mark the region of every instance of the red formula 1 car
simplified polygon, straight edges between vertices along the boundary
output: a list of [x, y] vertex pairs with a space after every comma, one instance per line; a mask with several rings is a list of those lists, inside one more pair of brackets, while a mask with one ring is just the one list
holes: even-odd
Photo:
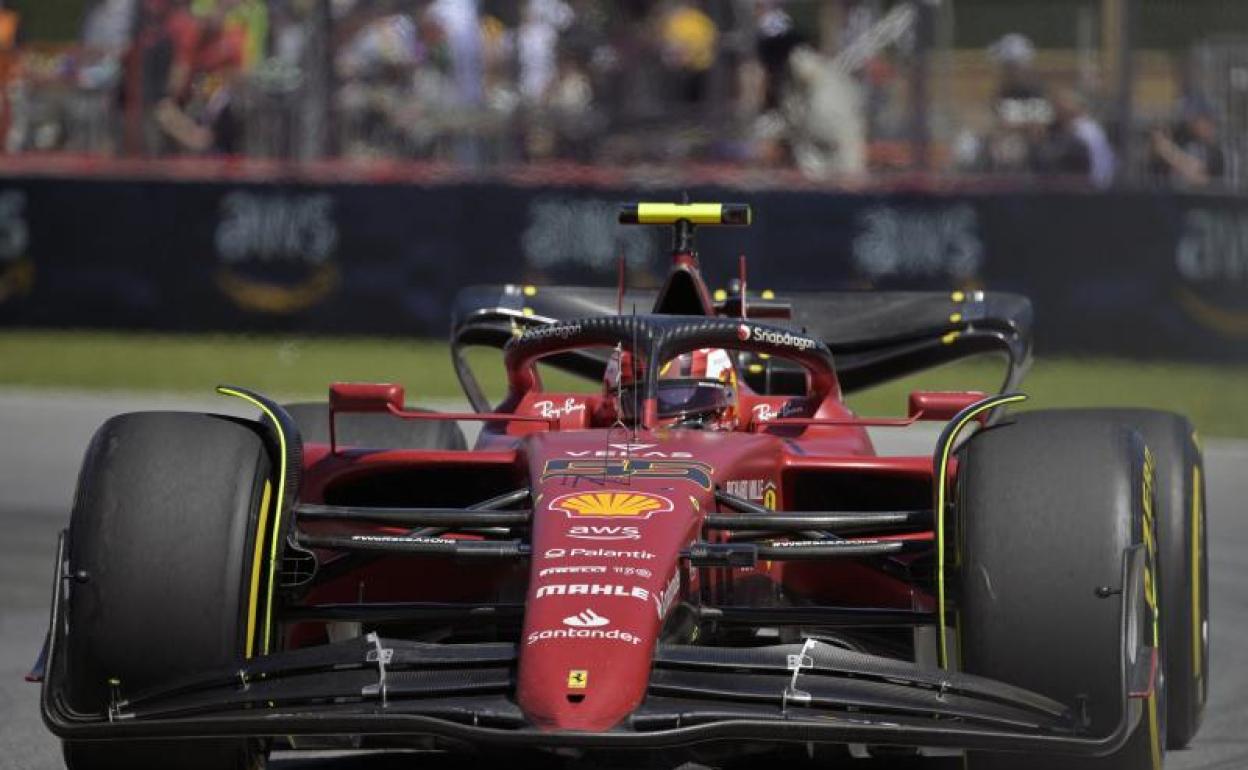
[[[73, 768], [250, 768], [272, 748], [408, 747], [611, 760], [725, 763], [769, 751], [847, 757], [964, 752], [971, 767], [1153, 768], [1196, 733], [1208, 685], [1206, 566], [1200, 454], [1189, 422], [1175, 415], [1134, 410], [1008, 411], [1030, 356], [1030, 306], [1024, 298], [987, 292], [751, 295], [741, 280], [733, 292], [708, 292], [693, 244], [695, 226], [749, 223], [745, 205], [641, 204], [624, 208], [622, 224], [671, 224], [675, 232], [671, 271], [658, 291], [479, 286], [461, 293], [453, 330], [453, 358], [474, 413], [442, 414], [408, 408], [398, 385], [334, 384], [327, 404], [282, 405], [242, 388], [220, 388], [259, 409], [259, 420], [187, 413], [129, 413], [106, 422], [87, 450], [72, 517], [57, 558], [49, 644], [38, 668], [44, 716]], [[861, 419], [844, 406], [842, 394], [958, 357], [999, 352], [1009, 362], [1002, 394], [913, 392], [906, 419]], [[945, 423], [935, 444], [914, 457], [877, 455], [867, 427], [904, 431], [917, 420]], [[464, 351], [479, 344], [501, 349], [509, 388], [501, 403], [490, 405]], [[556, 368], [585, 377], [588, 388], [552, 393], [539, 376]], [[471, 447], [458, 425], [479, 426]]]

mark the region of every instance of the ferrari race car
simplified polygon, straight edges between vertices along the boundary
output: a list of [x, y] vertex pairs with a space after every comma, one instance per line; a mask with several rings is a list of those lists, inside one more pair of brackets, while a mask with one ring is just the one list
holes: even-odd
[[[1129, 770], [1160, 767], [1166, 749], [1187, 745], [1199, 727], [1210, 677], [1202, 459], [1191, 425], [1181, 415], [1139, 410], [1010, 411], [1024, 396], [1014, 391], [1030, 360], [1031, 305], [1005, 293], [750, 293], [743, 273], [731, 291], [711, 292], [700, 273], [696, 227], [749, 224], [750, 210], [741, 204], [636, 204], [622, 208], [620, 224], [673, 227], [671, 268], [658, 291], [618, 288], [513, 286], [469, 287], [457, 299], [451, 354], [473, 412], [439, 413], [409, 407], [398, 384], [334, 383], [326, 403], [284, 405], [239, 386], [219, 390], [259, 410], [258, 419], [153, 411], [116, 416], [100, 427], [85, 454], [70, 524], [56, 556], [49, 638], [33, 676], [42, 681], [42, 714], [72, 768], [251, 769], [275, 749], [402, 748], [540, 756], [551, 762], [729, 764], [766, 753], [823, 759], [963, 754], [970, 768], [1071, 767]], [[1002, 392], [912, 392], [906, 418], [862, 419], [845, 406], [843, 394], [962, 357], [997, 352], [1007, 361]], [[868, 429], [906, 431], [924, 420], [944, 424], [932, 446], [914, 457], [877, 454]], [[479, 346], [501, 350], [508, 390], [497, 405], [486, 396], [466, 351]], [[587, 386], [554, 393], [542, 381], [576, 382]]]

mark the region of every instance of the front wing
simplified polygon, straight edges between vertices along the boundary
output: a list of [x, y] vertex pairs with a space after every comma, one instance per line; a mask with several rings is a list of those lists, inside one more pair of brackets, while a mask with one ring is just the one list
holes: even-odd
[[1090, 735], [1079, 711], [1039, 694], [984, 678], [851, 651], [821, 643], [742, 648], [657, 645], [646, 699], [624, 723], [606, 732], [549, 732], [532, 726], [513, 700], [516, 645], [509, 643], [443, 645], [381, 638], [374, 634], [347, 641], [253, 658], [226, 669], [206, 671], [147, 693], [116, 693], [106, 713], [76, 713], [65, 698], [66, 668], [73, 664], [60, 658], [65, 636], [64, 600], [73, 577], [63, 574], [64, 536], [58, 554], [41, 709], [46, 724], [59, 737], [76, 740], [175, 738], [234, 736], [384, 736], [388, 746], [396, 743], [487, 746], [666, 749], [713, 741], [850, 743], [1100, 755], [1113, 752], [1125, 742], [1143, 713], [1137, 696], [1151, 687], [1153, 650], [1139, 647], [1133, 624], [1142, 611], [1143, 550], [1137, 547], [1124, 553], [1121, 664], [1122, 700], [1118, 725], [1106, 735]]

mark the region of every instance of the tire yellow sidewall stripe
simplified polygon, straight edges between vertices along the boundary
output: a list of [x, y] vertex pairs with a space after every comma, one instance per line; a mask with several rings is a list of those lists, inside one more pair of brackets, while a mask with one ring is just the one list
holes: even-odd
[[1201, 548], [1203, 510], [1202, 505], [1202, 479], [1200, 465], [1194, 465], [1193, 470], [1191, 559], [1192, 647], [1192, 656], [1193, 676], [1198, 684], [1198, 692], [1203, 692], [1203, 642], [1201, 601], [1202, 597]]
[[951, 450], [961, 432], [970, 422], [981, 414], [991, 409], [1026, 400], [1027, 396], [1022, 394], [1014, 394], [986, 399], [965, 414], [952, 429], [944, 446], [940, 447], [939, 461], [935, 470], [937, 490], [935, 518], [937, 561], [937, 595], [939, 640], [938, 659], [941, 668], [948, 668], [948, 646], [946, 620], [946, 600], [944, 516], [947, 500], [948, 463]]
[[1155, 692], [1147, 698], [1148, 705], [1149, 737], [1152, 770], [1162, 770], [1163, 765], [1162, 760], [1161, 737], [1159, 727], [1157, 697]]
[[261, 640], [261, 654], [268, 654], [270, 646], [278, 545], [280, 540], [282, 511], [286, 493], [285, 486], [287, 475], [287, 441], [280, 423], [274, 414], [266, 405], [249, 395], [231, 388], [218, 387], [218, 393], [239, 398], [251, 403], [269, 418], [273, 425], [279, 440], [279, 449], [280, 453], [277, 496], [274, 506], [274, 518], [270, 548], [264, 619]]
[[266, 479], [263, 490], [257, 533], [255, 540], [252, 570], [250, 584], [248, 610], [246, 625], [245, 658], [253, 658], [258, 606], [258, 597], [263, 557], [263, 549], [272, 487], [270, 482]]
[[[1141, 501], [1143, 509], [1142, 535], [1148, 558], [1144, 576], [1145, 603], [1151, 611], [1152, 627], [1152, 643], [1158, 666], [1165, 665], [1160, 658], [1161, 645], [1159, 593], [1160, 587], [1156, 577], [1155, 568], [1157, 561], [1157, 544], [1155, 498], [1156, 490], [1155, 459], [1149, 447], [1144, 446], [1143, 458]], [[1162, 770], [1162, 737], [1159, 730], [1157, 684], [1154, 680], [1151, 694], [1147, 697], [1148, 719], [1148, 737], [1152, 770]]]

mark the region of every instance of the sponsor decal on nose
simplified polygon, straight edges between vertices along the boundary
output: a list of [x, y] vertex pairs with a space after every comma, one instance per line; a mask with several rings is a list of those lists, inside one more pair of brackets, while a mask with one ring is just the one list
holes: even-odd
[[648, 519], [653, 513], [670, 512], [673, 508], [672, 500], [659, 495], [641, 492], [588, 492], [563, 495], [553, 500], [550, 504], [551, 510], [562, 511], [570, 518], [623, 518]]
[[650, 593], [647, 589], [635, 586], [631, 587], [617, 584], [600, 584], [578, 583], [576, 584], [551, 584], [540, 586], [535, 593], [537, 599], [549, 596], [593, 596], [626, 597], [648, 602]]
[[588, 607], [587, 609], [575, 615], [563, 619], [564, 624], [572, 627], [581, 628], [593, 628], [605, 626], [611, 623], [609, 619], [598, 614]]

